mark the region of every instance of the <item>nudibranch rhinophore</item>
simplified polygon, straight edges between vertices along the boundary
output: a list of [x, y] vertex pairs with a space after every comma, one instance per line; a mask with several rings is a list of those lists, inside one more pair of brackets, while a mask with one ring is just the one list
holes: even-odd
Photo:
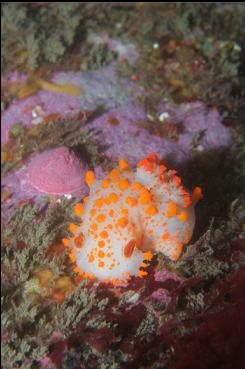
[[103, 180], [96, 180], [94, 172], [89, 170], [86, 174], [86, 181], [90, 188], [90, 195], [84, 198], [83, 203], [76, 204], [75, 209], [76, 216], [81, 217], [81, 224], [70, 224], [70, 230], [73, 234], [72, 239], [64, 239], [64, 244], [70, 248], [70, 259], [76, 264], [75, 271], [83, 276], [117, 284], [128, 281], [132, 276], [143, 276], [147, 275], [146, 269], [155, 252], [160, 252], [172, 260], [177, 261], [181, 256], [183, 249], [183, 245], [188, 243], [192, 235], [195, 222], [194, 206], [202, 196], [201, 187], [196, 187], [192, 193], [185, 189], [180, 178], [175, 170], [168, 170], [165, 165], [161, 164], [156, 154], [153, 153], [138, 163], [135, 173], [125, 159], [120, 160], [118, 168], [113, 169]]

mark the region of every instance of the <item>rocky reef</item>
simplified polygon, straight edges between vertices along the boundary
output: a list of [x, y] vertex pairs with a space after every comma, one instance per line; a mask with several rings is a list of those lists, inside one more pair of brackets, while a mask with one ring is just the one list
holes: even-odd
[[[1, 85], [2, 217], [2, 300], [2, 368], [7, 369], [178, 369], [244, 368], [244, 263], [245, 259], [244, 212], [245, 165], [244, 136], [244, 35], [245, 7], [241, 4], [230, 4], [94, 3], [27, 3], [17, 4], [3, 3], [2, 8], [2, 81]], [[156, 250], [147, 261], [147, 275], [134, 275], [123, 284], [95, 280], [76, 271], [64, 241], [70, 238], [84, 217], [73, 212], [75, 204], [88, 201], [87, 172], [93, 173], [101, 183], [121, 158], [135, 171], [138, 163], [154, 151], [162, 164], [178, 172], [187, 188], [191, 190], [197, 185], [202, 187], [204, 199], [196, 205], [196, 224], [193, 235], [180, 257], [175, 260]]]

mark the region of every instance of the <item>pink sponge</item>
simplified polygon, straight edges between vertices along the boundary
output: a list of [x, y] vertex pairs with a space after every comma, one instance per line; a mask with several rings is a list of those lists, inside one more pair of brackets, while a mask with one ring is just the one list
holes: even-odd
[[66, 147], [61, 147], [46, 151], [35, 156], [30, 162], [28, 166], [28, 172], [29, 182], [37, 189], [42, 192], [54, 194], [67, 194], [78, 191], [87, 186], [84, 180], [84, 172], [87, 168], [82, 167], [77, 157]]

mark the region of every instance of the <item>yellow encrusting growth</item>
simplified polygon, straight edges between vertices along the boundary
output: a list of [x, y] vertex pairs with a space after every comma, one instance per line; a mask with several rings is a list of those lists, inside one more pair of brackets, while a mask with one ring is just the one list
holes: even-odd
[[75, 204], [75, 215], [83, 220], [77, 224], [71, 223], [69, 227], [73, 237], [63, 240], [64, 245], [69, 247], [71, 260], [75, 265], [75, 271], [85, 278], [96, 278], [101, 281], [115, 285], [126, 283], [134, 276], [142, 278], [148, 275], [147, 269], [151, 262], [155, 252], [160, 252], [173, 261], [179, 260], [183, 251], [184, 244], [188, 243], [191, 238], [195, 221], [194, 208], [195, 204], [202, 196], [201, 187], [196, 187], [192, 193], [185, 189], [180, 178], [175, 170], [168, 170], [166, 166], [160, 162], [156, 154], [151, 154], [139, 163], [135, 173], [130, 167], [128, 162], [124, 159], [119, 160], [118, 167], [111, 170], [109, 174], [102, 180], [97, 180], [93, 171], [89, 170], [86, 174], [86, 182], [90, 188], [90, 195], [85, 198], [83, 203]]

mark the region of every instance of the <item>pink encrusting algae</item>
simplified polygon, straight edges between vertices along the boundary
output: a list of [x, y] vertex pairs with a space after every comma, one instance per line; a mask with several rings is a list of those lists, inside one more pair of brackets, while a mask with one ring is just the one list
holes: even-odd
[[[5, 210], [2, 214], [2, 220], [7, 220], [13, 207], [20, 202], [32, 199], [35, 203], [39, 204], [43, 202], [43, 196], [47, 195], [52, 197], [63, 196], [80, 198], [86, 196], [89, 190], [85, 180], [85, 174], [87, 170], [87, 164], [81, 160], [71, 151], [67, 147], [61, 146], [61, 147], [49, 150], [33, 155], [30, 159], [27, 165], [16, 171], [10, 173], [3, 177], [2, 182], [3, 191], [11, 194], [4, 204]], [[103, 172], [100, 166], [96, 166], [95, 171], [99, 178], [103, 177]]]
[[86, 186], [84, 179], [83, 173], [86, 168], [83, 168], [78, 159], [67, 147], [61, 147], [50, 150], [40, 153], [33, 157], [28, 165], [27, 173], [30, 184], [41, 192], [56, 194], [67, 194], [75, 192]]
[[84, 203], [78, 203], [75, 207], [75, 213], [81, 220], [80, 224], [70, 224], [70, 231], [75, 235], [70, 239], [64, 239], [64, 244], [70, 248], [71, 261], [76, 263], [75, 271], [84, 276], [115, 284], [124, 283], [133, 276], [145, 277], [148, 273], [146, 269], [153, 257], [153, 253], [157, 251], [174, 261], [179, 259], [183, 251], [183, 246], [188, 243], [191, 237], [195, 223], [194, 205], [202, 196], [201, 187], [196, 187], [192, 193], [185, 189], [180, 178], [175, 170], [168, 170], [166, 166], [160, 162], [156, 154], [151, 154], [146, 158], [140, 161], [135, 172], [130, 168], [129, 164], [125, 159], [120, 159], [118, 168], [114, 168], [102, 181], [97, 180], [93, 171], [87, 171], [85, 180], [90, 187], [90, 195], [84, 199]]

